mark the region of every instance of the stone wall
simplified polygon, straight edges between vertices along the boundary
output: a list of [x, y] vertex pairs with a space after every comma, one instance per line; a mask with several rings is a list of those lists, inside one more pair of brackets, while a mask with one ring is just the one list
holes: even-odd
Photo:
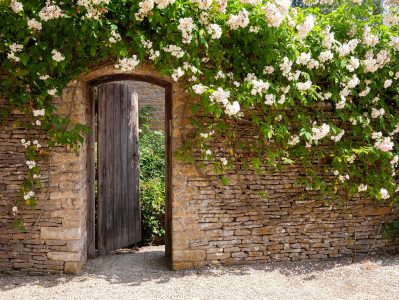
[[[85, 262], [86, 253], [85, 249], [86, 237], [85, 227], [86, 217], [85, 202], [87, 198], [86, 185], [86, 151], [73, 152], [64, 148], [55, 148], [50, 152], [49, 156], [39, 163], [42, 169], [42, 181], [43, 187], [37, 193], [37, 209], [25, 209], [17, 216], [23, 220], [27, 232], [21, 232], [10, 227], [15, 218], [11, 211], [15, 203], [18, 192], [27, 169], [25, 162], [25, 150], [20, 141], [23, 138], [32, 141], [36, 139], [44, 146], [46, 142], [44, 134], [39, 132], [28, 132], [19, 126], [17, 121], [21, 119], [27, 120], [25, 115], [16, 111], [11, 114], [10, 119], [0, 130], [0, 273], [41, 274], [78, 271]], [[63, 92], [63, 97], [54, 99], [54, 104], [60, 114], [68, 115], [75, 121], [85, 123], [86, 117], [84, 99], [81, 86], [75, 82]]]
[[[46, 264], [47, 257], [47, 253], [44, 242], [38, 241], [40, 234], [40, 227], [34, 225], [40, 216], [44, 219], [48, 220], [50, 216], [50, 212], [46, 211], [41, 214], [40, 210], [26, 210], [22, 212], [24, 224], [30, 229], [29, 233], [21, 233], [10, 228], [14, 220], [12, 209], [16, 200], [17, 194], [22, 184], [24, 172], [26, 172], [25, 157], [25, 152], [20, 140], [26, 137], [26, 131], [17, 125], [16, 121], [21, 118], [26, 119], [24, 115], [15, 111], [10, 118], [11, 123], [6, 126], [2, 126], [0, 132], [0, 236], [0, 271], [5, 272], [16, 272], [21, 271], [25, 273], [35, 272], [39, 268], [34, 267], [40, 265], [40, 269], [46, 270], [50, 272], [60, 270], [58, 263], [50, 264]], [[39, 132], [32, 133], [32, 139], [39, 139], [42, 137]], [[54, 221], [52, 226], [61, 226], [60, 222]], [[48, 180], [46, 172], [43, 180], [46, 185]], [[40, 196], [41, 200], [46, 192], [44, 190]], [[42, 168], [47, 169], [46, 165], [41, 164]], [[48, 245], [49, 248], [54, 245]]]
[[[193, 193], [187, 200], [187, 207], [196, 214], [195, 222], [201, 228], [195, 235], [187, 232], [187, 236], [175, 236], [175, 240], [180, 240], [179, 249], [174, 249], [176, 257], [173, 265], [176, 269], [200, 266], [207, 264], [229, 264], [259, 261], [267, 262], [312, 259], [322, 259], [340, 257], [354, 254], [371, 254], [391, 252], [399, 252], [399, 243], [383, 238], [381, 229], [383, 223], [398, 217], [398, 211], [392, 210], [388, 205], [376, 206], [370, 201], [359, 199], [346, 200], [341, 196], [342, 204], [327, 204], [317, 198], [317, 194], [293, 186], [300, 175], [300, 169], [293, 169], [276, 173], [269, 170], [264, 176], [251, 171], [241, 172], [239, 176], [230, 175], [231, 183], [227, 186], [220, 184], [220, 177], [210, 173], [205, 177], [193, 174], [185, 179], [186, 188]], [[175, 219], [173, 225], [175, 231], [189, 226], [188, 221]]]
[[[263, 176], [250, 171], [242, 171], [238, 177], [230, 174], [231, 180], [228, 186], [221, 185], [219, 177], [211, 172], [203, 174], [192, 165], [177, 160], [172, 157], [172, 184], [171, 195], [167, 205], [171, 208], [172, 222], [171, 234], [172, 238], [172, 269], [181, 269], [199, 267], [208, 264], [227, 264], [257, 261], [269, 261], [329, 258], [360, 253], [378, 253], [399, 251], [399, 243], [385, 239], [380, 232], [381, 224], [393, 218], [399, 218], [399, 214], [388, 206], [376, 207], [365, 199], [341, 199], [342, 205], [328, 205], [317, 199], [317, 193], [301, 189], [295, 186], [296, 179], [302, 175], [299, 165], [280, 172], [267, 169]], [[25, 130], [11, 124], [0, 128], [0, 273], [29, 273], [78, 272], [86, 261], [88, 188], [87, 183], [87, 148], [85, 143], [77, 153], [61, 148], [52, 149], [47, 161], [43, 162], [43, 175], [43, 188], [38, 195], [39, 201], [37, 209], [21, 212], [27, 230], [26, 234], [10, 228], [13, 218], [11, 209], [25, 169], [24, 149], [20, 143], [20, 138], [26, 138]], [[69, 115], [76, 121], [87, 124], [87, 83], [102, 76], [121, 73], [112, 66], [105, 66], [82, 76], [79, 81], [71, 83], [60, 98], [54, 99], [60, 114]], [[135, 73], [145, 76], [150, 76], [171, 82], [173, 99], [171, 127], [172, 151], [177, 150], [190, 127], [189, 122], [190, 101], [184, 85], [159, 76], [150, 65], [145, 63]], [[159, 95], [152, 86], [147, 86], [147, 94]], [[24, 117], [16, 111], [11, 120]], [[44, 138], [39, 131], [30, 138]]]

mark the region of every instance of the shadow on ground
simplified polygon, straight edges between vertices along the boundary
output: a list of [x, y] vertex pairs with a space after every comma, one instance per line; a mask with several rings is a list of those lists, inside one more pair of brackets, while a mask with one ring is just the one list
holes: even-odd
[[[81, 274], [75, 275], [28, 276], [6, 276], [0, 277], [0, 291], [5, 291], [10, 290], [24, 286], [38, 286], [44, 288], [48, 288], [62, 285], [71, 281], [78, 282], [83, 282], [95, 278], [105, 280], [112, 284], [118, 284], [132, 286], [138, 286], [145, 282], [151, 281], [156, 284], [161, 284], [169, 282], [172, 278], [181, 278], [189, 275], [198, 277], [198, 278], [223, 276], [227, 275], [238, 276], [248, 275], [251, 271], [255, 270], [263, 272], [274, 272], [276, 271], [285, 276], [301, 276], [303, 280], [310, 281], [317, 278], [317, 272], [331, 270], [335, 268], [344, 266], [351, 265], [351, 258], [345, 258], [317, 261], [284, 262], [276, 263], [258, 263], [235, 266], [219, 266], [207, 267], [195, 270], [173, 271], [170, 269], [168, 260], [164, 256], [164, 247], [162, 246], [140, 248], [139, 250], [122, 250], [109, 255], [89, 260]], [[357, 263], [360, 268], [375, 268], [379, 266], [399, 265], [399, 256], [383, 256], [371, 257], [363, 261], [360, 256]]]

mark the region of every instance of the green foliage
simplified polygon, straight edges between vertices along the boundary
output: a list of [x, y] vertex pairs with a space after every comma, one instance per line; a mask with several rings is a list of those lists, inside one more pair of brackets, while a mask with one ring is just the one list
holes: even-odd
[[22, 220], [20, 219], [15, 219], [12, 224], [11, 226], [12, 228], [17, 230], [21, 232], [27, 231], [26, 230], [26, 229]]
[[[298, 0], [292, 0], [292, 6], [295, 7], [299, 7], [304, 8], [307, 6], [305, 2], [309, 3], [308, 6], [312, 5], [312, 3], [316, 2], [317, 3], [313, 5], [316, 5], [323, 13], [330, 13], [336, 9], [340, 5], [342, 5], [344, 1], [349, 1], [347, 0], [339, 0], [331, 1], [334, 3], [331, 5], [321, 5], [316, 1], [308, 0], [310, 1]], [[383, 4], [384, 0], [372, 0], [370, 4], [373, 8], [373, 13], [375, 14], [379, 14], [383, 12]]]
[[163, 180], [158, 178], [159, 179], [141, 180], [140, 185], [140, 190], [142, 225], [143, 239], [146, 243], [161, 242], [164, 236], [165, 232], [164, 225], [165, 211], [165, 184]]
[[139, 113], [139, 124], [140, 130], [149, 130], [150, 123], [154, 116], [155, 110], [152, 106], [144, 106], [140, 108]]
[[[213, 165], [226, 184], [226, 174], [239, 164], [254, 168], [259, 174], [268, 166], [279, 168], [294, 163], [305, 167], [302, 185], [317, 190], [330, 199], [344, 188], [350, 196], [360, 194], [379, 202], [387, 201], [393, 206], [399, 206], [398, 159], [397, 135], [399, 131], [399, 84], [399, 28], [398, 9], [392, 6], [388, 15], [380, 15], [375, 0], [351, 1], [335, 1], [339, 5], [328, 7], [309, 7], [292, 9], [287, 1], [224, 1], [200, 2], [181, 0], [155, 1], [123, 1], [118, 0], [82, 1], [82, 5], [70, 0], [53, 3], [42, 0], [4, 1], [0, 7], [0, 96], [7, 100], [8, 107], [1, 115], [16, 107], [33, 115], [24, 128], [41, 128], [48, 133], [51, 146], [60, 144], [78, 148], [88, 130], [85, 126], [73, 123], [68, 116], [57, 116], [51, 102], [52, 96], [61, 94], [67, 84], [84, 72], [107, 61], [126, 72], [133, 72], [140, 62], [148, 59], [159, 73], [185, 82], [191, 95], [196, 97], [191, 122], [193, 129], [177, 154], [182, 158], [191, 157], [191, 162], [200, 160]], [[164, 150], [160, 135], [142, 128], [142, 175], [147, 183], [163, 174]], [[43, 154], [40, 149], [31, 145], [26, 147], [29, 164], [20, 194], [25, 204], [35, 207], [33, 189], [38, 189], [40, 169], [34, 164]], [[249, 142], [238, 125], [241, 121], [253, 128], [256, 139]], [[61, 15], [43, 14], [43, 7], [57, 5]], [[31, 26], [32, 20], [40, 23], [40, 30]], [[156, 191], [152, 182], [147, 188]], [[303, 63], [305, 55], [311, 56]], [[143, 7], [151, 8], [143, 13]]]
[[399, 220], [394, 220], [396, 221], [392, 221], [384, 226], [384, 231], [385, 235], [389, 237], [390, 238], [394, 238], [398, 236], [399, 236]]
[[149, 123], [153, 117], [153, 108], [148, 106], [140, 109], [139, 114], [140, 134], [139, 132], [140, 150], [140, 188], [141, 210], [143, 233], [143, 240], [150, 243], [155, 242], [160, 242], [165, 234], [164, 226], [165, 210], [165, 155], [164, 136], [162, 132], [151, 130]]

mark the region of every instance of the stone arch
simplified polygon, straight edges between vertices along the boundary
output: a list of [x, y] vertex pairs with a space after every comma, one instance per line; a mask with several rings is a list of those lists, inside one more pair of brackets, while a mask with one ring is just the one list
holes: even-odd
[[[206, 251], [187, 250], [189, 238], [199, 238], [203, 235], [201, 230], [197, 225], [195, 213], [186, 207], [190, 200], [190, 191], [187, 187], [188, 174], [197, 173], [193, 167], [178, 161], [171, 155], [180, 145], [183, 132], [182, 128], [187, 128], [188, 124], [189, 97], [183, 84], [173, 82], [167, 77], [161, 76], [156, 72], [151, 64], [145, 62], [134, 72], [122, 72], [110, 64], [98, 67], [83, 75], [77, 80], [72, 81], [64, 90], [61, 97], [54, 99], [58, 114], [67, 115], [74, 121], [90, 126], [90, 118], [91, 112], [89, 91], [91, 86], [101, 82], [125, 80], [144, 81], [165, 87], [166, 97], [169, 107], [166, 114], [169, 119], [170, 132], [167, 143], [169, 148], [169, 172], [168, 176], [171, 180], [168, 184], [167, 226], [170, 235], [167, 240], [166, 249], [166, 254], [171, 257], [171, 264], [174, 269], [193, 267], [190, 257], [198, 257], [193, 260], [204, 260]], [[41, 226], [41, 239], [66, 241], [66, 247], [48, 254], [49, 260], [64, 261], [64, 272], [75, 273], [79, 271], [86, 261], [88, 253], [93, 253], [93, 245], [89, 242], [93, 231], [91, 225], [93, 216], [88, 215], [92, 204], [89, 178], [91, 166], [89, 154], [91, 145], [89, 136], [78, 152], [67, 151], [63, 148], [56, 148], [50, 154], [52, 165], [51, 181], [55, 189], [51, 191], [50, 198], [59, 200], [60, 206], [52, 212], [61, 218], [61, 226], [53, 227]], [[68, 188], [61, 189], [64, 175], [68, 177], [71, 184]]]

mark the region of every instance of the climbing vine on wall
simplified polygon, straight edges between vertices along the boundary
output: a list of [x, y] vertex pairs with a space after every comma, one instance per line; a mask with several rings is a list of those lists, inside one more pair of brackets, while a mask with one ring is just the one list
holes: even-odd
[[[69, 82], [96, 65], [110, 60], [120, 71], [131, 72], [145, 60], [150, 60], [160, 74], [169, 76], [175, 81], [184, 81], [196, 101], [192, 108], [196, 137], [182, 148], [186, 157], [192, 155], [193, 149], [222, 172], [241, 164], [259, 169], [263, 165], [277, 166], [298, 163], [307, 166], [308, 174], [302, 183], [332, 197], [341, 186], [352, 195], [357, 194], [398, 205], [398, 186], [396, 176], [399, 159], [395, 142], [399, 129], [399, 118], [397, 114], [399, 70], [399, 19], [395, 0], [385, 1], [385, 15], [375, 14], [371, 0], [331, 1], [304, 1], [308, 8], [291, 8], [290, 1], [232, 0], [146, 0], [141, 1], [109, 0], [46, 1], [42, 0], [1, 0], [0, 5], [0, 94], [7, 104], [2, 110], [3, 119], [12, 108], [19, 108], [32, 116], [30, 123], [25, 124], [27, 129], [40, 128], [48, 133], [50, 145], [64, 145], [78, 147], [88, 130], [84, 125], [72, 123], [67, 117], [57, 116], [51, 103], [52, 97], [59, 95]], [[41, 141], [32, 141], [27, 138], [20, 141], [26, 149], [27, 174], [21, 190], [21, 198], [12, 211], [17, 216], [20, 205], [35, 206], [35, 190], [40, 187], [40, 169], [37, 163], [41, 156]], [[237, 140], [240, 135], [237, 123], [248, 122], [256, 129], [256, 142]], [[319, 11], [318, 5], [336, 5], [336, 9], [328, 13]], [[216, 142], [225, 144], [225, 154], [212, 148]], [[326, 169], [321, 173], [314, 161], [322, 161]]]

